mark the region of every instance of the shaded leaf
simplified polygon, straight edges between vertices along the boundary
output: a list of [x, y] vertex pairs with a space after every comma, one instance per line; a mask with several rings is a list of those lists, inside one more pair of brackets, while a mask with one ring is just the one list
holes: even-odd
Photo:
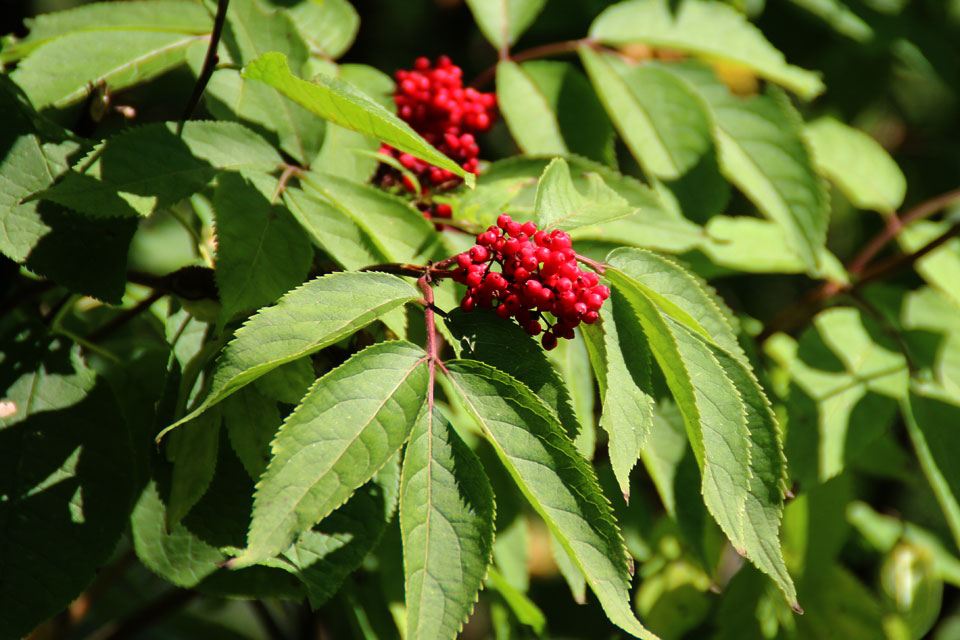
[[548, 408], [524, 386], [508, 375], [476, 361], [460, 360], [446, 364], [456, 391], [518, 486], [583, 573], [611, 621], [637, 637], [654, 638], [635, 618], [629, 602], [629, 581], [626, 550], [607, 501], [601, 492], [588, 463], [579, 455]]
[[[281, 423], [281, 416], [275, 400], [262, 394], [258, 389], [259, 385], [245, 387], [225, 400], [222, 406], [223, 424], [232, 447], [251, 479], [257, 480], [266, 468], [270, 458], [270, 445]], [[273, 372], [284, 370], [285, 365], [257, 380], [260, 382], [270, 377]], [[205, 416], [215, 411], [200, 414]]]
[[403, 445], [415, 422], [426, 395], [427, 376], [425, 351], [406, 342], [386, 342], [369, 347], [318, 380], [300, 405], [285, 421], [272, 445], [273, 458], [257, 486], [247, 548], [232, 564], [236, 568], [256, 564], [285, 551], [294, 540], [341, 505]]
[[411, 435], [404, 457], [400, 502], [400, 520], [403, 539], [407, 619], [406, 628], [411, 637], [436, 638], [455, 638], [472, 610], [492, 556], [495, 506], [489, 482], [477, 457], [460, 439], [447, 420], [438, 411], [424, 410]]
[[278, 90], [281, 94], [319, 116], [333, 123], [383, 141], [400, 150], [411, 154], [441, 168], [445, 168], [464, 178], [468, 186], [473, 186], [476, 178], [428, 143], [404, 122], [359, 90], [340, 79], [319, 75], [313, 83], [306, 82], [292, 75], [286, 57], [278, 53], [266, 53], [248, 65], [244, 71], [244, 78], [262, 81]]
[[[353, 43], [359, 28], [359, 17], [353, 6], [346, 0], [311, 0], [295, 4], [285, 11], [313, 52], [321, 54], [327, 58], [337, 58], [344, 54]], [[286, 3], [276, 2], [280, 7]]]
[[217, 251], [215, 267], [216, 281], [222, 304], [220, 323], [225, 323], [236, 313], [255, 309], [273, 301], [284, 292], [301, 283], [307, 275], [312, 262], [313, 252], [309, 242], [285, 207], [271, 204], [256, 186], [238, 174], [226, 173], [220, 176], [213, 203], [216, 213]]
[[166, 510], [167, 524], [168, 528], [178, 523], [204, 495], [213, 479], [216, 468], [221, 422], [221, 413], [219, 408], [199, 416], [172, 435], [167, 450], [168, 457], [173, 464], [170, 493]]
[[163, 432], [191, 419], [245, 385], [285, 363], [315, 352], [339, 341], [391, 310], [419, 298], [419, 292], [410, 284], [395, 276], [373, 272], [335, 273], [312, 280], [284, 296], [273, 306], [263, 309], [247, 321], [236, 333], [236, 337], [228, 343], [218, 361], [209, 394], [198, 408]]
[[733, 8], [721, 2], [698, 0], [682, 0], [674, 10], [670, 0], [628, 0], [608, 8], [599, 15], [591, 26], [589, 36], [607, 44], [620, 45], [638, 42], [734, 62], [749, 68], [762, 77], [785, 86], [807, 100], [823, 92], [824, 86], [818, 74], [788, 64], [782, 54], [768, 42], [762, 33]]

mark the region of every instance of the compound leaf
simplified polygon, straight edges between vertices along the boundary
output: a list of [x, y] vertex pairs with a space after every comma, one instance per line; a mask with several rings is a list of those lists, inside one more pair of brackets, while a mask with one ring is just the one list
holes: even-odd
[[217, 363], [210, 392], [198, 408], [166, 429], [158, 438], [171, 429], [194, 417], [254, 380], [285, 363], [315, 352], [339, 341], [399, 306], [419, 298], [420, 294], [412, 285], [393, 275], [371, 272], [350, 273], [340, 272], [314, 279], [283, 296], [275, 305], [263, 309], [251, 318], [236, 332], [236, 336], [225, 348]]
[[479, 459], [460, 439], [447, 420], [437, 411], [425, 410], [421, 415], [411, 435], [404, 457], [400, 496], [400, 522], [403, 545], [407, 617], [406, 627], [411, 637], [454, 639], [472, 610], [492, 556], [495, 509], [492, 490]]
[[345, 502], [357, 488], [370, 479], [405, 442], [425, 401], [427, 381], [426, 353], [410, 343], [399, 341], [376, 344], [360, 352], [318, 380], [301, 403], [285, 421], [272, 444], [273, 456], [256, 489], [247, 550], [231, 563], [235, 568], [259, 563], [283, 552], [302, 534]]
[[638, 208], [630, 205], [626, 200], [605, 184], [602, 178], [596, 173], [586, 173], [586, 193], [579, 192], [574, 185], [568, 164], [561, 158], [555, 158], [545, 169], [538, 183], [535, 207], [535, 221], [541, 229], [554, 228], [568, 230], [580, 227], [599, 224], [631, 215], [637, 212]]
[[499, 51], [508, 49], [524, 31], [535, 19], [545, 4], [546, 0], [508, 0], [493, 2], [486, 0], [466, 0], [481, 31], [490, 43]]
[[583, 574], [611, 621], [635, 636], [652, 640], [656, 637], [637, 621], [630, 605], [629, 590], [628, 557], [620, 532], [613, 518], [609, 503], [603, 495], [589, 465], [577, 451], [550, 410], [527, 387], [508, 375], [480, 362], [459, 359], [446, 365], [454, 387], [467, 411], [475, 420], [518, 486]]

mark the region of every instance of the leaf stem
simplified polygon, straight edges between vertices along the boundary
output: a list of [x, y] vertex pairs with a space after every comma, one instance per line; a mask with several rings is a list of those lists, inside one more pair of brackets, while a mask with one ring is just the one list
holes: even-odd
[[584, 256], [577, 254], [576, 259], [590, 267], [600, 275], [602, 275], [605, 273], [607, 265]]
[[177, 127], [177, 136], [181, 135], [185, 122], [189, 119], [200, 100], [219, 60], [217, 52], [226, 18], [227, 9], [229, 4], [229, 0], [218, 0], [217, 11], [206, 55], [200, 72], [189, 100]]
[[[574, 52], [581, 46], [593, 46], [596, 41], [588, 37], [580, 39], [550, 43], [532, 48], [511, 56], [502, 52], [498, 60], [510, 60], [514, 62], [519, 62], [546, 57], [559, 54]], [[477, 76], [470, 86], [474, 88], [480, 88], [492, 82], [496, 74], [496, 64], [485, 70]]]

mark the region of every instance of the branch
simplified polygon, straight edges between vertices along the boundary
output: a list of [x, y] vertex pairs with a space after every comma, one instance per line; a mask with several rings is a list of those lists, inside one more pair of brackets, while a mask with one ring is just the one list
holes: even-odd
[[[591, 37], [581, 39], [551, 43], [532, 48], [512, 56], [500, 56], [501, 60], [507, 59], [517, 63], [564, 53], [574, 52], [581, 46], [592, 46], [596, 43]], [[497, 66], [493, 65], [477, 76], [470, 86], [474, 88], [480, 88], [490, 83], [495, 77]]]
[[210, 41], [202, 67], [193, 91], [188, 101], [187, 106], [177, 126], [177, 136], [181, 135], [185, 122], [189, 119], [200, 100], [219, 60], [217, 52], [226, 18], [229, 0], [219, 0]]

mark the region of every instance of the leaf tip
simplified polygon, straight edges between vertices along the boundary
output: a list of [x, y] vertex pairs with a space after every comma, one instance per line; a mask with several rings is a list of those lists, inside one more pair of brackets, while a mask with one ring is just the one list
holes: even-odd
[[800, 615], [804, 614], [804, 611], [801, 606], [796, 602], [791, 603], [791, 605], [793, 611]]

